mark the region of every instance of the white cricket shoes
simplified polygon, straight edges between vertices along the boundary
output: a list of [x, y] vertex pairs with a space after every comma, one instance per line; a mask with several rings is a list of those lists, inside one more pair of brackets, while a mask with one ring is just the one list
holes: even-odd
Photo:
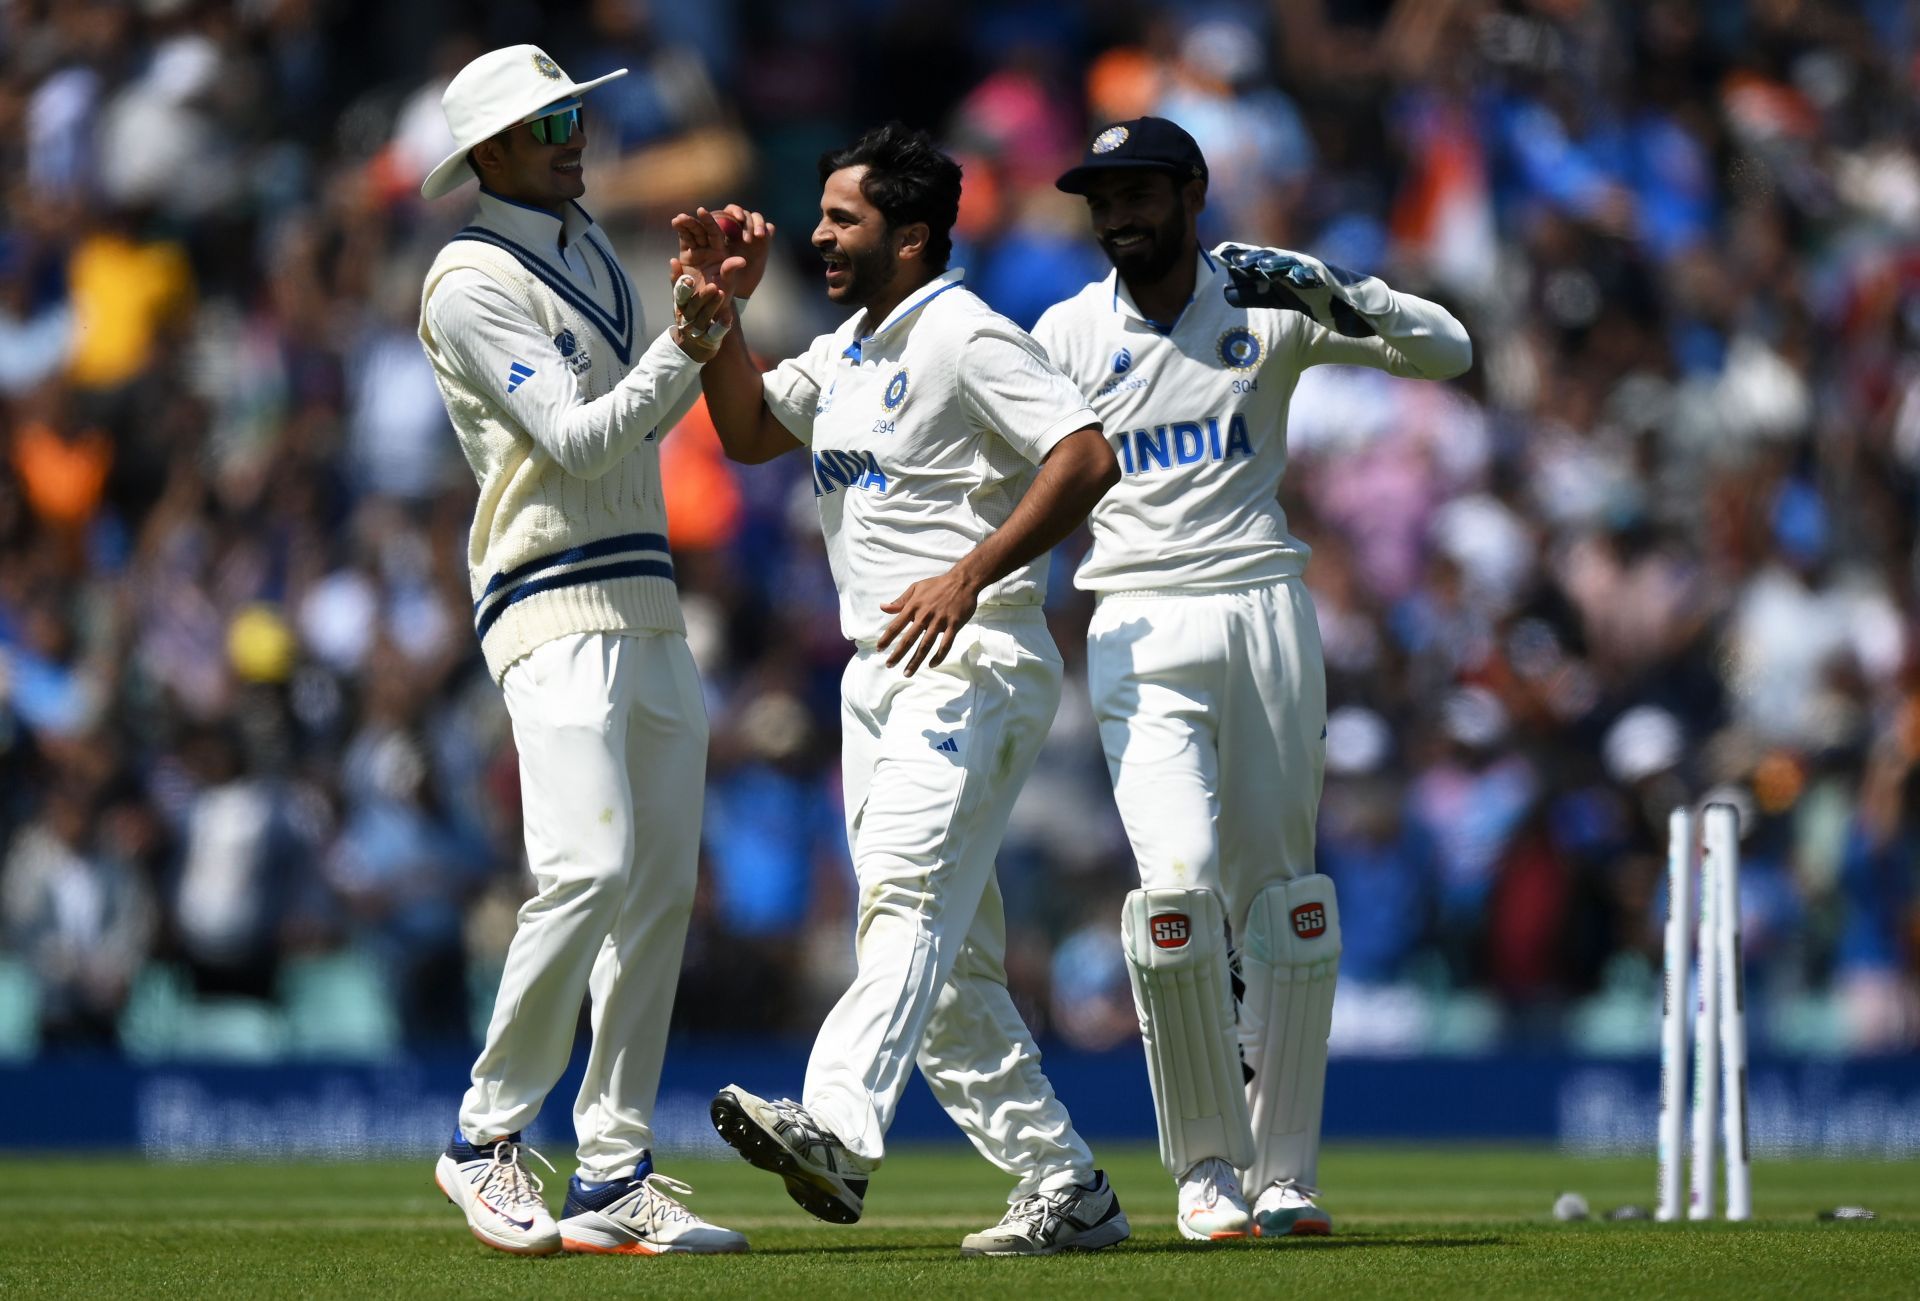
[[993, 1228], [966, 1236], [961, 1245], [961, 1256], [1048, 1256], [1064, 1251], [1090, 1251], [1112, 1246], [1130, 1236], [1130, 1225], [1103, 1171], [1096, 1171], [1093, 1183], [1032, 1195], [1013, 1203], [1002, 1220]]
[[1289, 1236], [1325, 1236], [1331, 1234], [1331, 1216], [1313, 1201], [1318, 1191], [1292, 1180], [1277, 1180], [1264, 1188], [1252, 1206], [1252, 1234], [1260, 1238], [1275, 1238]]
[[1184, 1238], [1205, 1241], [1244, 1238], [1249, 1232], [1250, 1212], [1234, 1168], [1223, 1158], [1209, 1158], [1196, 1163], [1180, 1178], [1178, 1185], [1177, 1227]]
[[749, 1250], [743, 1234], [704, 1221], [676, 1199], [692, 1194], [689, 1185], [651, 1171], [643, 1176], [613, 1181], [596, 1187], [584, 1184], [576, 1175], [570, 1182], [568, 1196], [558, 1227], [563, 1249], [575, 1253], [637, 1255], [738, 1253]]
[[474, 1237], [486, 1245], [505, 1252], [524, 1255], [549, 1255], [561, 1250], [561, 1234], [542, 1197], [542, 1182], [522, 1161], [527, 1152], [554, 1169], [515, 1133], [484, 1146], [471, 1145], [458, 1132], [438, 1160], [435, 1172], [436, 1182], [447, 1198], [463, 1211]]
[[832, 1223], [851, 1224], [860, 1220], [872, 1165], [849, 1150], [803, 1107], [789, 1099], [765, 1100], [733, 1084], [716, 1094], [709, 1111], [717, 1133], [755, 1167], [781, 1175], [791, 1198], [813, 1216]]

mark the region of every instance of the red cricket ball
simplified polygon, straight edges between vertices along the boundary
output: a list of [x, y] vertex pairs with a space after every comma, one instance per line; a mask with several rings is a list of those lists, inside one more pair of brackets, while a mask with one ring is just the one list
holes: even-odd
[[738, 241], [744, 233], [743, 224], [730, 215], [723, 212], [715, 212], [713, 215], [717, 225], [730, 244]]

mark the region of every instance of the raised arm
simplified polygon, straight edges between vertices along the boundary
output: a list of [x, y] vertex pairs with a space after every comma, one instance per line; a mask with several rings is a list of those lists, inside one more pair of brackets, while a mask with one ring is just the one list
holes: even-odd
[[[433, 341], [460, 369], [464, 378], [515, 419], [542, 451], [570, 475], [589, 480], [603, 476], [651, 432], [665, 424], [679, 400], [693, 384], [700, 363], [684, 349], [677, 330], [662, 331], [613, 390], [592, 401], [582, 401], [577, 378], [548, 335], [504, 287], [481, 271], [457, 270], [441, 279], [424, 306], [425, 323]], [[718, 285], [704, 288], [690, 305], [689, 320], [698, 329], [713, 319], [726, 299]]]
[[[745, 341], [738, 319], [702, 372], [701, 383], [709, 413], [727, 458], [742, 463], [762, 463], [797, 448], [810, 432], [812, 395], [804, 393], [807, 429], [793, 432], [776, 417], [768, 402], [767, 387]], [[693, 214], [678, 214], [672, 223], [680, 241], [680, 252], [671, 269], [676, 278], [686, 274], [704, 282], [733, 250], [712, 213], [702, 207]], [[751, 294], [763, 274], [775, 227], [760, 214], [732, 205], [722, 210], [736, 224], [738, 251], [744, 264], [732, 283], [743, 297]]]
[[1279, 308], [1302, 313], [1320, 328], [1307, 330], [1301, 364], [1361, 364], [1409, 378], [1444, 379], [1463, 373], [1472, 363], [1472, 344], [1463, 326], [1447, 309], [1415, 295], [1394, 291], [1377, 277], [1359, 275], [1321, 262], [1310, 255], [1286, 250], [1224, 245], [1217, 252], [1229, 269], [1228, 300], [1238, 306]]
[[717, 355], [701, 371], [701, 386], [708, 402], [708, 410], [724, 451], [730, 460], [751, 464], [766, 462], [802, 446], [797, 435], [780, 422], [768, 404], [765, 382], [746, 345], [738, 324], [722, 342]]

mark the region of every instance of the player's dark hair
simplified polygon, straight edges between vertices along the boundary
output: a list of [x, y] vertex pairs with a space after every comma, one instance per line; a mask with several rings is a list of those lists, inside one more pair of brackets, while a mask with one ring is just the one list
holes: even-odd
[[890, 230], [907, 224], [926, 223], [930, 230], [922, 260], [933, 273], [945, 272], [952, 250], [951, 230], [958, 217], [962, 171], [959, 163], [940, 151], [928, 133], [895, 121], [871, 129], [850, 145], [822, 154], [818, 169], [822, 185], [836, 171], [861, 165], [867, 169], [861, 181], [862, 196], [882, 214]]

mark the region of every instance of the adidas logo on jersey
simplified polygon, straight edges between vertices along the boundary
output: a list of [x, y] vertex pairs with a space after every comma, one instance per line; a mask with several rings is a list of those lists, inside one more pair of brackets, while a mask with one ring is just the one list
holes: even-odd
[[1131, 475], [1178, 468], [1205, 462], [1220, 462], [1253, 456], [1247, 423], [1244, 415], [1236, 414], [1230, 418], [1223, 436], [1219, 417], [1207, 417], [1204, 422], [1186, 421], [1123, 433], [1116, 448], [1125, 474]]
[[535, 372], [533, 368], [518, 360], [514, 360], [510, 365], [507, 384], [507, 392], [510, 396], [528, 379], [532, 377]]
[[958, 754], [959, 750], [956, 740], [951, 735], [933, 745], [934, 751]]

